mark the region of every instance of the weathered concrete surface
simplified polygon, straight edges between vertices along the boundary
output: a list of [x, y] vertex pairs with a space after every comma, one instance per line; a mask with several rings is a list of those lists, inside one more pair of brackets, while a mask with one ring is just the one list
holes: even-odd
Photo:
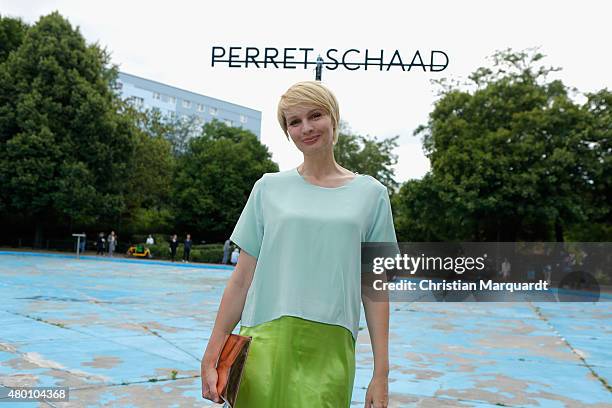
[[[191, 265], [86, 258], [79, 260], [64, 256], [35, 255], [0, 253], [0, 384], [7, 386], [70, 386], [70, 403], [0, 403], [0, 407], [75, 407], [98, 406], [125, 407], [197, 407], [220, 406], [201, 400], [200, 393], [199, 362], [209, 335], [223, 289], [232, 270]], [[612, 407], [612, 394], [604, 383], [612, 384], [612, 303], [445, 303], [392, 303], [390, 350], [390, 407]], [[359, 337], [353, 406], [362, 407], [372, 368], [371, 348], [364, 318]]]

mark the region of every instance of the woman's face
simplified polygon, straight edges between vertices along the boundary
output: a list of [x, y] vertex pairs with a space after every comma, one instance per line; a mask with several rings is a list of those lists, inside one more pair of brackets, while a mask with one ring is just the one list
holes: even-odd
[[311, 105], [299, 105], [286, 110], [285, 115], [288, 133], [300, 151], [307, 154], [326, 149], [333, 149], [333, 137], [334, 131], [331, 118], [322, 108]]

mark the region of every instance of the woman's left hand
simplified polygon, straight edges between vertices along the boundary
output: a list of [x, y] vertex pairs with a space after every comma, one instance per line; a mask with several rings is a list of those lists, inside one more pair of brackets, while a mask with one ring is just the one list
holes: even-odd
[[388, 376], [374, 376], [371, 381], [369, 385], [366, 393], [365, 402], [364, 408], [388, 408]]

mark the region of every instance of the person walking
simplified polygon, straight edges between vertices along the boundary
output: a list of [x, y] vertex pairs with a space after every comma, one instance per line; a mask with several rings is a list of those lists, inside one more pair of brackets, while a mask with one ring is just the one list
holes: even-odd
[[278, 107], [278, 120], [283, 131], [303, 154], [303, 162], [294, 169], [264, 175], [255, 184], [230, 238], [241, 249], [238, 261], [224, 291], [212, 331], [201, 362], [202, 396], [210, 401], [221, 402], [216, 388], [218, 377], [215, 365], [226, 338], [240, 321], [240, 334], [253, 337], [234, 408], [350, 407], [355, 374], [355, 342], [359, 328], [360, 308], [363, 303], [373, 354], [374, 370], [365, 395], [365, 407], [388, 407], [388, 351], [389, 304], [387, 300], [374, 300], [368, 295], [371, 289], [361, 287], [361, 242], [397, 242], [387, 188], [373, 177], [356, 174], [342, 167], [335, 161], [333, 149], [338, 137], [340, 120], [337, 100], [330, 90], [317, 81], [296, 83], [281, 97]]
[[113, 254], [116, 248], [117, 240], [117, 235], [116, 237], [114, 230], [113, 232], [112, 230], [107, 239], [109, 257], [113, 257]]
[[187, 234], [184, 243], [184, 247], [183, 262], [187, 262], [188, 263], [190, 259], [190, 253], [192, 246], [191, 234]]
[[154, 245], [155, 243], [154, 239], [151, 234], [149, 234], [146, 240], [146, 244], [149, 245]]
[[171, 260], [173, 262], [175, 262], [176, 255], [178, 246], [179, 245], [178, 241], [177, 236], [175, 233], [171, 238], [170, 244]]

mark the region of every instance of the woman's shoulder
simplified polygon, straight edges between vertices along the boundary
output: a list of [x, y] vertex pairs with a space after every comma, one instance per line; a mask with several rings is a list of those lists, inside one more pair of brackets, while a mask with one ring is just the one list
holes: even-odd
[[357, 177], [361, 178], [363, 182], [361, 184], [364, 188], [371, 192], [380, 194], [381, 193], [387, 193], [387, 187], [375, 178], [370, 175], [365, 175], [367, 174], [361, 175], [357, 173]]
[[281, 183], [291, 181], [293, 177], [293, 170], [286, 170], [284, 171], [274, 172], [268, 173], [264, 173], [259, 180], [255, 183], [261, 186], [266, 185], [272, 185]]

